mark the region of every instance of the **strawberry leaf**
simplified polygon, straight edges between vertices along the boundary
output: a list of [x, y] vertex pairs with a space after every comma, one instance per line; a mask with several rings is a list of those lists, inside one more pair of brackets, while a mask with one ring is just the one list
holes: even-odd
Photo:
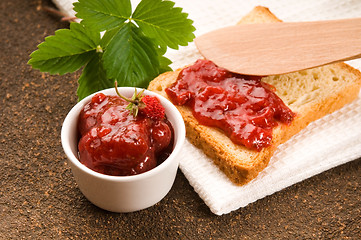
[[72, 23], [69, 29], [61, 29], [56, 31], [55, 35], [45, 38], [45, 41], [38, 46], [38, 50], [34, 51], [30, 56], [31, 58], [28, 62], [33, 68], [38, 69], [43, 72], [48, 72], [51, 74], [64, 74], [69, 72], [73, 72], [77, 70], [89, 61], [90, 56], [94, 54], [100, 41], [100, 34], [90, 30], [78, 23]]
[[[126, 86], [147, 87], [150, 81], [162, 72], [172, 70], [169, 66], [172, 62], [164, 56], [168, 47], [176, 49], [180, 46], [184, 46], [194, 39], [192, 21], [187, 18], [187, 14], [182, 12], [182, 8], [174, 8], [174, 3], [170, 1], [154, 0], [141, 0], [133, 14], [130, 0], [78, 0], [74, 5], [77, 17], [83, 20], [79, 23], [70, 23], [70, 29], [63, 29], [56, 31], [54, 36], [47, 37], [30, 56], [29, 64], [34, 68], [52, 74], [63, 74], [75, 71], [85, 66], [79, 80], [78, 95], [79, 99], [99, 90], [113, 86], [113, 81], [117, 80], [120, 86]], [[100, 32], [104, 31], [104, 36], [100, 38]]]
[[167, 49], [166, 47], [162, 47], [158, 46], [157, 50], [159, 58], [159, 62], [160, 66], [159, 68], [161, 73], [168, 71], [172, 71], [171, 67], [168, 65], [172, 64], [172, 61], [163, 55], [166, 53]]
[[118, 33], [121, 28], [124, 24], [119, 25], [121, 26], [106, 31], [103, 36], [100, 43], [101, 46], [106, 49], [107, 46], [114, 36], [114, 35]]
[[159, 58], [156, 47], [152, 41], [141, 33], [137, 27], [132, 23], [128, 22], [114, 35], [107, 46], [106, 50], [104, 53], [104, 65], [108, 77], [111, 78], [116, 79], [120, 86], [132, 86], [147, 87], [149, 81], [159, 74]]
[[171, 67], [169, 66], [172, 62], [171, 60], [161, 55], [159, 55], [159, 62], [160, 66], [159, 69], [160, 73], [163, 73], [167, 71], [172, 71]]
[[155, 40], [161, 47], [167, 46], [174, 49], [178, 49], [179, 45], [185, 46], [195, 38], [194, 33], [195, 29], [192, 25], [193, 21], [187, 18], [188, 14], [182, 12], [182, 8], [174, 7], [174, 2], [158, 0], [143, 0], [138, 5], [133, 13], [132, 18], [138, 25], [145, 35]]
[[105, 71], [103, 67], [102, 58], [102, 53], [94, 53], [90, 60], [84, 68], [80, 77], [78, 81], [78, 88], [77, 93], [79, 101], [89, 95], [100, 90], [113, 87], [114, 81], [107, 78]]
[[130, 18], [132, 12], [130, 0], [93, 0], [80, 0], [74, 3], [74, 9], [77, 13], [76, 16], [82, 20], [82, 24], [90, 27], [98, 31], [110, 30], [111, 29], [117, 27], [123, 23]]

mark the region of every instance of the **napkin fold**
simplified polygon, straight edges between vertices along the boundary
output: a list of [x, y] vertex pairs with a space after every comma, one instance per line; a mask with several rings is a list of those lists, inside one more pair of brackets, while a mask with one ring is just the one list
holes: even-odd
[[185, 151], [182, 151], [181, 169], [195, 190], [210, 208], [213, 213], [221, 215], [245, 206], [257, 200], [281, 190], [296, 183], [336, 166], [361, 157], [361, 98], [359, 97], [356, 101], [346, 106], [342, 109], [312, 123], [305, 129], [284, 144], [280, 146], [270, 161], [269, 165], [253, 180], [244, 186], [238, 186], [230, 182], [223, 172], [214, 166], [211, 159], [207, 157], [198, 149], [188, 142], [186, 143]]
[[[267, 167], [253, 180], [244, 186], [238, 186], [229, 181], [227, 177], [213, 163], [211, 159], [206, 156], [202, 152], [187, 141], [181, 154], [180, 168], [194, 189], [204, 201], [213, 213], [219, 215], [225, 214], [240, 208], [292, 185], [329, 169], [361, 157], [361, 92], [357, 100], [341, 109], [312, 123], [306, 128], [278, 148]], [[176, 1], [176, 6], [181, 7], [189, 14], [189, 18], [193, 20], [197, 36], [215, 29], [236, 24], [240, 19], [244, 15], [257, 5], [267, 6], [276, 16], [285, 21], [307, 21], [361, 17], [361, 1], [355, 0], [340, 1], [336, 0], [322, 0], [318, 1], [308, 0], [301, 1], [295, 0], [282, 0], [253, 1], [241, 0], [237, 1], [231, 0], [215, 0], [211, 1], [203, 0], [182, 0]], [[173, 61], [171, 67], [175, 69], [191, 63], [201, 57], [197, 51], [193, 43], [186, 47], [182, 47], [178, 50], [168, 50], [166, 56]], [[77, 0], [53, 0], [56, 6], [68, 16], [75, 16], [71, 4]], [[361, 60], [354, 60], [347, 63], [361, 70]], [[132, 1], [133, 8], [140, 1]]]

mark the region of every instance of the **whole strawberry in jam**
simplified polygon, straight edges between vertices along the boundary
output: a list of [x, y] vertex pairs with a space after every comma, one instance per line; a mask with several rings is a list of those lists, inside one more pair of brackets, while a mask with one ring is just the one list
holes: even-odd
[[94, 95], [91, 101], [85, 105], [80, 114], [78, 124], [78, 128], [81, 136], [78, 145], [80, 162], [92, 170], [108, 175], [123, 176], [133, 175], [145, 172], [155, 167], [163, 161], [171, 153], [173, 146], [173, 130], [171, 125], [165, 116], [164, 109], [157, 97], [151, 96], [142, 96], [143, 92], [138, 93], [136, 91], [131, 100], [122, 96], [107, 96], [101, 93]]

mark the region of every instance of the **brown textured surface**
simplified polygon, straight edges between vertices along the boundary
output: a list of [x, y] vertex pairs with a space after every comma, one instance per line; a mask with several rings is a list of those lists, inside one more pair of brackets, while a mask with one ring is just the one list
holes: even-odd
[[150, 208], [139, 212], [124, 214], [109, 213], [90, 204], [79, 191], [73, 178], [60, 144], [60, 134], [61, 124], [66, 114], [76, 102], [77, 74], [62, 76], [50, 76], [31, 69], [26, 63], [29, 55], [46, 36], [54, 33], [56, 29], [68, 26], [40, 10], [39, 5], [50, 5], [50, 0], [0, 0], [0, 99], [1, 103], [0, 140], [0, 167], [2, 172], [0, 176], [0, 239], [169, 239], [290, 239], [298, 238], [307, 239], [361, 239], [361, 158], [316, 176], [256, 202], [242, 209], [223, 216], [214, 215], [193, 190], [181, 172], [179, 172], [171, 192], [158, 204]]

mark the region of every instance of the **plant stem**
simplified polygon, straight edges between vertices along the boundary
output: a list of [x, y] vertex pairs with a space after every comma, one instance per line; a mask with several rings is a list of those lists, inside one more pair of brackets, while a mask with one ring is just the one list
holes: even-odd
[[124, 96], [119, 93], [118, 88], [117, 81], [115, 81], [115, 90], [118, 96], [128, 102], [133, 103], [135, 102], [131, 99]]

